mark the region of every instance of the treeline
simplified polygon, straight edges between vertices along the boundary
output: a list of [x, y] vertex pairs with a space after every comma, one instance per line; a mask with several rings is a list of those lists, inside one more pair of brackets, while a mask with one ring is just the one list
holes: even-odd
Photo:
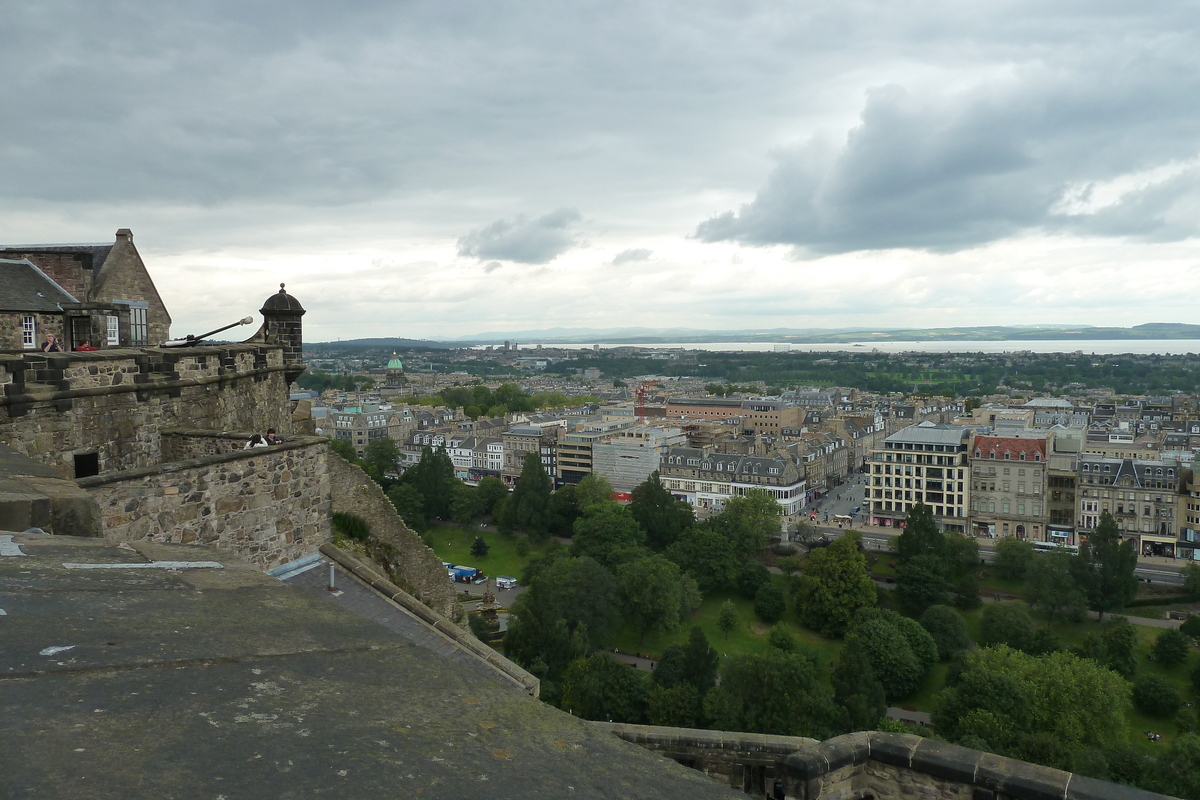
[[515, 384], [508, 383], [500, 386], [493, 390], [481, 384], [471, 386], [444, 388], [436, 394], [415, 398], [416, 404], [454, 408], [462, 407], [466, 415], [472, 419], [483, 417], [498, 417], [510, 412], [531, 412], [546, 408], [558, 408], [598, 402], [597, 398], [590, 396], [570, 396], [557, 392], [549, 392], [529, 394], [523, 391]]
[[647, 374], [702, 377], [730, 385], [760, 381], [769, 386], [822, 385], [853, 386], [871, 392], [911, 392], [915, 387], [922, 392], [952, 396], [994, 393], [998, 388], [1011, 387], [1032, 392], [1056, 391], [1077, 384], [1084, 388], [1109, 388], [1118, 393], [1136, 394], [1196, 391], [1200, 383], [1200, 357], [1194, 354], [1097, 356], [1056, 353], [893, 354], [843, 351], [839, 352], [702, 353], [697, 362], [668, 362], [643, 357], [589, 353], [551, 366], [547, 371], [567, 375], [590, 365], [599, 368], [609, 378], [624, 379]]
[[356, 391], [368, 391], [375, 387], [374, 379], [368, 376], [362, 375], [339, 374], [335, 375], [325, 371], [309, 369], [302, 373], [296, 380], [296, 384], [302, 389], [322, 392], [329, 389], [351, 392]]

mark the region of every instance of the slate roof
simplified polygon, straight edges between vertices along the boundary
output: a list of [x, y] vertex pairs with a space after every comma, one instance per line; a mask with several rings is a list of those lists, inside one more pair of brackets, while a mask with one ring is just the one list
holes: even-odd
[[56, 313], [61, 312], [61, 304], [78, 302], [36, 266], [26, 259], [14, 260], [0, 258], [0, 311], [18, 311]]

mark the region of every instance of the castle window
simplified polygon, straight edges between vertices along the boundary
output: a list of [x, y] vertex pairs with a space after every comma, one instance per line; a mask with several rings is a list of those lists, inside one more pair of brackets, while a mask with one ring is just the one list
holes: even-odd
[[22, 315], [22, 344], [25, 349], [32, 349], [37, 346], [36, 337], [36, 318], [32, 315]]
[[130, 344], [134, 346], [143, 346], [148, 344], [148, 304], [144, 302], [117, 301], [128, 305], [130, 317]]
[[107, 335], [106, 337], [107, 345], [115, 347], [120, 345], [119, 324], [119, 317], [114, 315], [110, 315], [106, 317], [106, 329]]

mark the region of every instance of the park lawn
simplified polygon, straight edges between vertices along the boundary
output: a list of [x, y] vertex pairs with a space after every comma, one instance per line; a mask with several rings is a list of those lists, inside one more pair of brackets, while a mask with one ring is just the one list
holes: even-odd
[[[549, 540], [540, 543], [530, 542], [530, 555], [522, 557], [517, 554], [516, 537], [501, 533], [450, 525], [443, 525], [432, 528], [426, 541], [431, 541], [434, 552], [445, 562], [478, 568], [487, 576], [494, 578], [502, 575], [519, 578], [524, 566], [532, 555], [542, 552], [549, 544]], [[481, 535], [490, 547], [489, 554], [482, 558], [471, 555], [471, 547], [477, 535]]]

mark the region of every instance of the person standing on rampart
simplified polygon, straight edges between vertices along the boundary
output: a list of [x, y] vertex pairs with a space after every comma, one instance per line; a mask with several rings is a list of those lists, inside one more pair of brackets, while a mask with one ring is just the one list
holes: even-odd
[[45, 341], [41, 347], [41, 350], [48, 353], [53, 352], [63, 352], [64, 349], [57, 340], [54, 334], [48, 332], [46, 335]]

